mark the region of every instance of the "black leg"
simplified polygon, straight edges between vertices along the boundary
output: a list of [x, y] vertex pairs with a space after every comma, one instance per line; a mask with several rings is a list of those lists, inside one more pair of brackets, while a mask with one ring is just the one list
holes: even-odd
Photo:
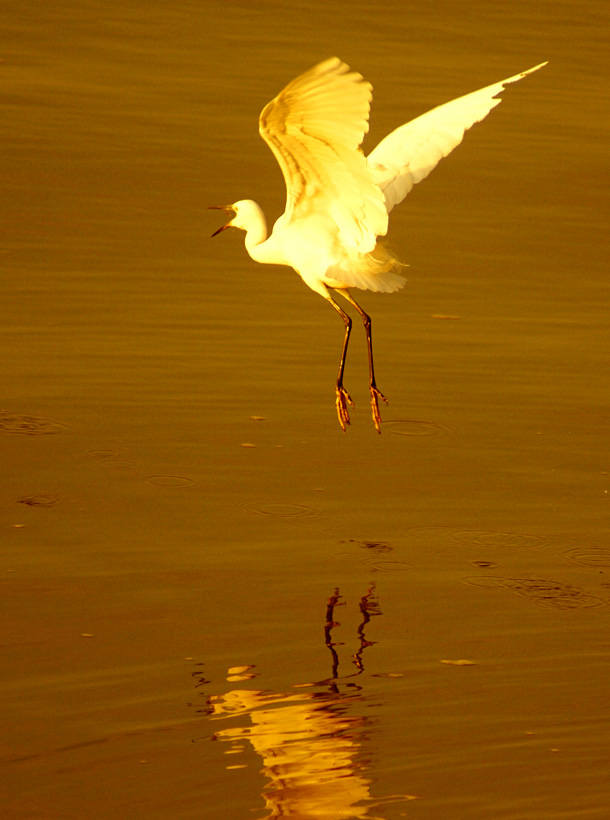
[[371, 407], [373, 420], [378, 433], [382, 432], [380, 429], [381, 419], [379, 409], [378, 400], [381, 399], [387, 404], [388, 402], [384, 395], [377, 388], [375, 380], [372, 341], [372, 328], [371, 319], [357, 303], [346, 288], [337, 291], [352, 304], [362, 318], [366, 334], [369, 366], [369, 388], [371, 396]]
[[333, 308], [338, 312], [344, 323], [345, 331], [337, 380], [336, 385], [336, 407], [339, 422], [344, 432], [346, 431], [346, 425], [350, 424], [350, 420], [348, 408], [348, 402], [353, 408], [354, 404], [351, 398], [343, 386], [343, 377], [348, 345], [352, 324], [351, 318], [329, 295], [328, 299]]

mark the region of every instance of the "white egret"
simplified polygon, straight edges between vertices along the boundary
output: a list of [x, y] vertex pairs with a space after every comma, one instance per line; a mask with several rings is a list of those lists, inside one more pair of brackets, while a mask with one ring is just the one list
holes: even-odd
[[261, 206], [249, 199], [218, 207], [234, 215], [213, 237], [230, 226], [246, 231], [245, 246], [250, 256], [258, 262], [291, 266], [311, 289], [323, 296], [341, 316], [345, 329], [336, 387], [336, 410], [343, 431], [350, 422], [348, 405], [355, 406], [342, 383], [351, 326], [350, 316], [332, 299], [329, 288], [344, 297], [360, 314], [366, 331], [372, 416], [376, 429], [380, 432], [379, 398], [388, 403], [375, 384], [370, 318], [349, 293], [349, 287], [388, 293], [402, 288], [406, 280], [398, 272], [402, 266], [396, 257], [376, 239], [386, 235], [389, 213], [432, 169], [460, 143], [466, 130], [481, 120], [501, 101], [497, 96], [508, 85], [545, 66], [545, 62], [509, 78], [441, 105], [389, 133], [366, 158], [359, 148], [366, 133], [373, 86], [336, 56], [318, 64], [288, 84], [260, 113], [259, 132], [274, 153], [284, 175], [287, 189], [286, 209], [269, 234]]

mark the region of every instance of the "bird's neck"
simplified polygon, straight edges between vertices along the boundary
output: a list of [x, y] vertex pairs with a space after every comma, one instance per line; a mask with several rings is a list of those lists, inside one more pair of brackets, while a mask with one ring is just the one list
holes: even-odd
[[266, 220], [263, 212], [261, 208], [257, 206], [257, 209], [251, 213], [249, 223], [246, 229], [245, 245], [248, 252], [253, 258], [256, 258], [256, 248], [266, 240], [268, 235]]

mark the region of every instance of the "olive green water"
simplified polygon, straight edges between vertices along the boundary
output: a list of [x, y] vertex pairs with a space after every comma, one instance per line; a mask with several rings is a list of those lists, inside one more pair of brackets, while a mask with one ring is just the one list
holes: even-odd
[[[601, 2], [430, 3], [145, 3], [81, 2], [14, 4], [2, 12], [2, 167], [0, 447], [3, 468], [0, 507], [2, 631], [2, 815], [6, 820], [324, 818], [535, 820], [606, 817], [610, 800], [608, 750], [610, 547], [608, 536], [608, 306], [606, 6]], [[393, 296], [360, 295], [374, 322], [378, 384], [390, 401], [379, 437], [368, 414], [365, 345], [360, 325], [354, 328], [345, 382], [357, 405], [344, 436], [332, 405], [343, 326], [333, 311], [290, 270], [252, 263], [237, 231], [209, 239], [222, 217], [205, 207], [254, 197], [273, 220], [283, 209], [285, 188], [274, 158], [257, 133], [257, 117], [264, 104], [300, 71], [335, 53], [375, 85], [368, 148], [394, 127], [441, 103], [549, 59], [549, 66], [505, 91], [503, 103], [392, 213], [390, 242], [409, 266], [407, 288]]]

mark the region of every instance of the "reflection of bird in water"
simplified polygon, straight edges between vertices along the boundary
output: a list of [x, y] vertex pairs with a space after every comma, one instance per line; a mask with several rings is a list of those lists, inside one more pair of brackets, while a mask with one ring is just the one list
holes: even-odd
[[354, 405], [342, 382], [352, 319], [332, 298], [329, 288], [344, 297], [361, 316], [366, 332], [369, 366], [369, 390], [374, 425], [380, 433], [379, 399], [387, 401], [375, 384], [370, 318], [351, 296], [349, 287], [382, 292], [394, 292], [405, 285], [397, 258], [376, 240], [387, 233], [389, 212], [421, 180], [460, 143], [466, 130], [484, 118], [500, 101], [497, 96], [505, 86], [540, 68], [543, 64], [438, 107], [393, 131], [365, 158], [359, 147], [367, 131], [372, 86], [336, 57], [320, 63], [288, 84], [262, 111], [259, 125], [261, 134], [277, 157], [288, 189], [285, 213], [277, 220], [269, 237], [263, 209], [253, 200], [241, 200], [223, 208], [234, 216], [213, 235], [231, 226], [244, 230], [246, 251], [257, 262], [292, 266], [308, 286], [328, 300], [344, 321], [345, 332], [336, 386], [336, 408], [343, 431], [350, 422], [348, 405]]
[[[382, 614], [375, 592], [375, 585], [373, 584], [359, 601], [359, 608], [362, 615], [362, 620], [357, 629], [360, 645], [358, 651], [352, 655], [353, 661], [358, 670], [358, 674], [364, 671], [362, 657], [365, 649], [373, 645], [374, 641], [366, 640], [365, 629], [372, 616]], [[341, 625], [334, 619], [334, 611], [336, 606], [346, 605], [337, 588], [327, 601], [327, 607], [325, 629], [325, 642], [331, 653], [333, 659], [332, 678], [338, 678], [339, 659], [335, 647], [338, 643], [332, 640], [331, 630]]]
[[246, 740], [262, 760], [263, 770], [268, 782], [262, 794], [267, 809], [266, 820], [282, 817], [315, 818], [364, 818], [370, 816], [366, 802], [370, 802], [370, 781], [359, 758], [362, 742], [361, 737], [367, 723], [366, 717], [349, 715], [347, 710], [362, 698], [358, 692], [342, 695], [334, 691], [325, 693], [302, 691], [292, 694], [274, 693], [257, 690], [237, 689], [212, 699], [213, 718], [237, 718], [236, 725], [216, 731], [213, 738], [230, 743], [231, 765], [236, 763], [235, 751], [242, 750]]
[[[361, 686], [344, 678], [337, 678], [337, 669], [333, 659], [332, 677], [327, 680], [299, 686], [297, 691], [287, 694], [254, 689], [237, 689], [209, 698], [209, 712], [212, 720], [233, 719], [235, 724], [214, 733], [214, 739], [228, 743], [232, 770], [244, 767], [235, 754], [245, 751], [245, 740], [262, 760], [264, 774], [268, 782], [262, 794], [267, 812], [265, 819], [294, 817], [301, 820], [375, 818], [370, 812], [378, 805], [415, 799], [413, 795], [402, 794], [375, 798], [371, 796], [365, 745], [370, 721], [366, 707], [367, 698]], [[380, 614], [373, 586], [359, 601], [363, 619], [357, 631], [362, 644], [355, 662], [358, 670], [353, 677], [363, 672], [361, 657], [364, 646], [372, 645], [364, 639], [364, 629], [371, 615]], [[328, 631], [338, 625], [333, 618], [334, 608], [341, 603], [339, 591], [335, 591], [326, 604], [325, 640], [336, 658]], [[230, 669], [229, 681], [248, 681], [255, 677], [252, 665]]]

